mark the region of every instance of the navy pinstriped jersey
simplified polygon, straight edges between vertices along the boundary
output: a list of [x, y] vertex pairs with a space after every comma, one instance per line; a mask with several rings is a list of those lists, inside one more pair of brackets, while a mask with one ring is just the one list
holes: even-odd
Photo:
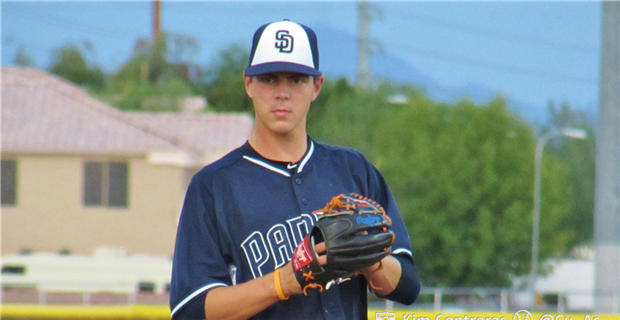
[[[375, 200], [383, 206], [393, 222], [392, 229], [396, 235], [392, 254], [411, 257], [410, 240], [389, 188], [378, 170], [358, 152], [350, 149], [328, 146], [309, 139], [309, 147], [301, 161], [294, 165], [268, 160], [262, 157], [247, 143], [197, 173], [193, 178], [188, 188], [178, 229], [173, 265], [170, 302], [173, 317], [183, 313], [183, 308], [191, 303], [200, 303], [191, 299], [204, 299], [204, 293], [217, 286], [229, 286], [265, 275], [284, 265], [290, 260], [293, 250], [318, 219], [310, 212], [322, 208], [334, 196], [343, 193], [357, 193]], [[252, 319], [367, 319], [367, 284], [364, 276], [358, 276], [320, 293], [313, 289], [308, 296], [294, 295], [288, 300], [278, 302], [257, 315]]]

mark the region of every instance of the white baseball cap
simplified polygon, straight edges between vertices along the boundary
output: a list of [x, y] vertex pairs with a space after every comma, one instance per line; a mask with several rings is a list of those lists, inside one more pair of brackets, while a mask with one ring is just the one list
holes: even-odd
[[320, 76], [319, 65], [319, 56], [316, 36], [313, 30], [306, 26], [286, 20], [264, 24], [254, 34], [251, 53], [248, 66], [243, 73], [247, 76], [252, 76], [274, 72], [292, 72], [305, 74], [313, 76]]

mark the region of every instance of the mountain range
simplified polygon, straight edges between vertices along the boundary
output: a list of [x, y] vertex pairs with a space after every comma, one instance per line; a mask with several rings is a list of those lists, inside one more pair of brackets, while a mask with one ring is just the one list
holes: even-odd
[[[389, 79], [396, 84], [410, 83], [423, 90], [428, 97], [438, 102], [453, 103], [463, 98], [467, 98], [478, 104], [485, 104], [496, 95], [503, 94], [497, 89], [488, 87], [478, 83], [468, 83], [457, 86], [447, 86], [440, 83], [430, 75], [424, 74], [417, 70], [402, 59], [392, 54], [383, 52], [370, 55], [369, 63], [373, 81], [383, 79]], [[350, 82], [355, 82], [357, 77], [357, 41], [355, 36], [328, 26], [322, 26], [315, 29], [321, 36], [320, 48], [321, 54], [320, 68], [327, 76], [336, 78], [345, 76]], [[516, 97], [506, 96], [510, 109], [535, 125], [541, 125], [546, 123], [548, 119], [547, 110], [520, 100]], [[587, 110], [597, 110], [596, 106], [588, 106]], [[588, 114], [592, 120], [596, 119], [596, 114]]]

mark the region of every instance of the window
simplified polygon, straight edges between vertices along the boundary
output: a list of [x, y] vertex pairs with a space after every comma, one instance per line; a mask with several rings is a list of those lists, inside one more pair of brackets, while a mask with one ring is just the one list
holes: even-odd
[[138, 283], [138, 291], [141, 292], [154, 292], [155, 290], [155, 284], [152, 282], [148, 282], [142, 281]]
[[16, 160], [1, 160], [0, 170], [1, 172], [1, 192], [0, 196], [2, 205], [16, 205]]
[[24, 275], [26, 271], [26, 270], [25, 266], [21, 265], [5, 265], [1, 267], [1, 272], [2, 274], [19, 275]]
[[88, 206], [128, 207], [128, 166], [126, 162], [86, 162], [84, 166], [84, 192], [83, 205]]

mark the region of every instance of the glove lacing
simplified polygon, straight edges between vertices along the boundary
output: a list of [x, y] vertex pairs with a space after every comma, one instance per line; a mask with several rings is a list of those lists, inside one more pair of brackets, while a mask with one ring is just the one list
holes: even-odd
[[[330, 216], [345, 215], [347, 214], [354, 215], [357, 208], [356, 204], [349, 204], [350, 199], [346, 199], [346, 203], [341, 200], [346, 196], [344, 194], [340, 194], [329, 201], [324, 208], [312, 212], [315, 214], [321, 214], [321, 218]], [[391, 226], [391, 218], [386, 213], [382, 206], [373, 200], [355, 193], [350, 193], [350, 196], [356, 198], [363, 200], [372, 204], [380, 210], [364, 211], [358, 209], [358, 214], [367, 214], [365, 213], [379, 214], [383, 215], [388, 221]], [[376, 286], [372, 283], [372, 279], [376, 272], [383, 269], [383, 265], [382, 261], [379, 261], [379, 266], [371, 272], [368, 278], [368, 284], [374, 291], [380, 290], [384, 288]], [[323, 291], [323, 285], [312, 283], [307, 285], [302, 289], [307, 296], [306, 289], [309, 288], [317, 288], [321, 291]], [[356, 272], [351, 276], [356, 276], [363, 273]], [[393, 244], [396, 235], [392, 234], [392, 242]], [[311, 278], [307, 277], [305, 273], [304, 275], [306, 279], [313, 279], [310, 272]], [[383, 227], [383, 232], [387, 232], [387, 227]], [[345, 209], [340, 211], [339, 208]]]

